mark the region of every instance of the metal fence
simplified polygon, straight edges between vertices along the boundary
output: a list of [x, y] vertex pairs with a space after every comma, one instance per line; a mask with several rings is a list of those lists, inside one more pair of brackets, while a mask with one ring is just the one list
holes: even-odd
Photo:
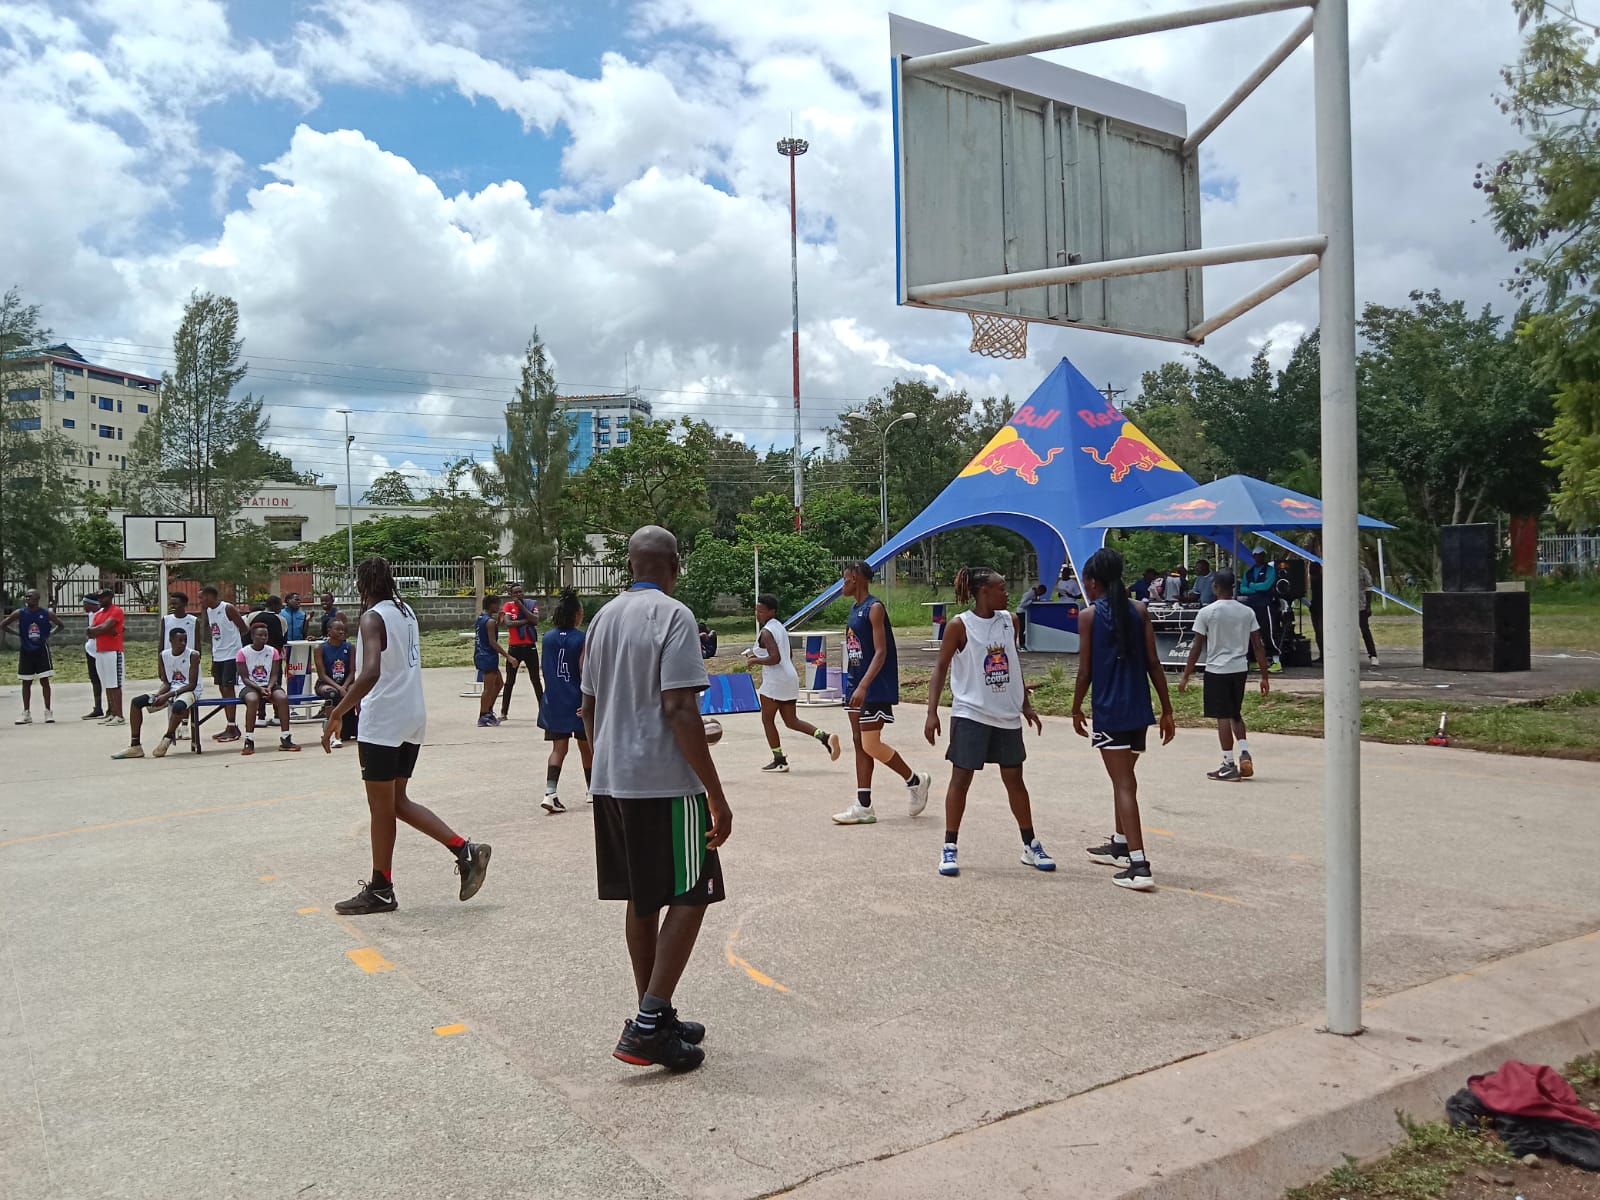
[[[457, 562], [392, 562], [391, 570], [403, 594], [413, 596], [457, 596], [474, 594], [473, 562], [469, 560]], [[568, 561], [562, 564], [562, 580], [584, 595], [603, 594], [622, 586], [621, 573], [603, 561], [586, 560], [579, 562]], [[317, 593], [328, 591], [342, 597], [353, 595], [353, 588], [344, 567], [318, 567], [313, 569], [314, 587]], [[511, 583], [521, 581], [520, 573], [510, 559], [502, 558], [485, 562], [485, 586], [491, 592], [503, 592]]]
[[1581, 574], [1600, 570], [1600, 535], [1567, 534], [1542, 536], [1538, 541], [1538, 570], [1541, 575], [1559, 573]]

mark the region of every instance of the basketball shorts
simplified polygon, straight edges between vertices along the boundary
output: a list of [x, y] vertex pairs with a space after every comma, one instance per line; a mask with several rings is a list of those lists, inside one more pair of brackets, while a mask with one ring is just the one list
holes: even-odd
[[726, 898], [718, 853], [705, 844], [711, 823], [707, 798], [701, 795], [666, 798], [622, 799], [599, 795], [593, 796], [598, 892], [600, 900], [631, 900], [635, 913], [643, 917], [668, 906], [704, 906]]
[[358, 743], [359, 758], [363, 781], [384, 782], [411, 778], [418, 758], [420, 744], [407, 742], [397, 746], [387, 746], [363, 741]]
[[952, 717], [949, 746], [946, 758], [955, 768], [976, 771], [991, 763], [1004, 768], [1021, 767], [1026, 757], [1023, 730], [995, 727], [970, 718]]
[[887, 704], [876, 704], [864, 702], [858, 715], [854, 715], [854, 710], [850, 710], [857, 724], [862, 728], [880, 728], [884, 725], [894, 723], [894, 706]]
[[1208, 718], [1242, 720], [1242, 704], [1246, 690], [1248, 672], [1216, 673], [1208, 670], [1203, 677], [1203, 715]]
[[124, 681], [124, 656], [122, 651], [114, 650], [103, 651], [97, 650], [94, 656], [96, 671], [103, 687], [109, 689], [121, 689]]
[[236, 685], [238, 678], [238, 661], [212, 661], [212, 679], [219, 687]]
[[1129, 750], [1138, 755], [1146, 751], [1148, 727], [1140, 727], [1135, 729], [1123, 731], [1103, 731], [1097, 728], [1093, 730], [1092, 741], [1093, 748], [1097, 750]]
[[53, 663], [49, 647], [43, 646], [36, 649], [21, 648], [19, 656], [18, 675], [19, 681], [28, 681], [48, 679], [53, 675]]

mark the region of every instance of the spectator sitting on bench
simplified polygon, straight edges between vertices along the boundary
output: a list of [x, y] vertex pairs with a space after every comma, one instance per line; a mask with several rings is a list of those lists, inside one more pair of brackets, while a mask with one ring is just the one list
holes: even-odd
[[707, 626], [704, 622], [699, 622], [698, 629], [702, 659], [710, 659], [716, 656], [718, 647], [718, 634]]
[[168, 709], [167, 731], [161, 741], [152, 751], [152, 757], [164, 757], [175, 741], [177, 732], [192, 706], [203, 694], [199, 650], [191, 647], [184, 627], [174, 627], [169, 630], [169, 647], [160, 653], [158, 667], [161, 687], [155, 693], [142, 695], [132, 701], [130, 712], [130, 746], [112, 757], [119, 760], [145, 757], [139, 741], [145, 711]]
[[282, 731], [279, 746], [280, 751], [298, 752], [301, 748], [293, 742], [289, 731], [290, 715], [287, 694], [282, 685], [283, 658], [277, 649], [268, 644], [269, 629], [266, 623], [258, 622], [251, 626], [251, 644], [239, 650], [237, 658], [241, 680], [241, 697], [246, 711], [243, 755], [255, 754], [253, 735], [258, 714], [266, 702], [270, 701]]
[[[344, 615], [337, 612], [328, 626], [326, 639], [315, 646], [312, 659], [316, 675], [315, 695], [327, 702], [319, 715], [323, 719], [344, 695], [354, 675], [353, 662], [353, 645], [346, 640], [347, 627]], [[352, 710], [341, 718], [341, 728], [331, 739], [330, 746], [337, 749], [345, 741], [355, 739], [357, 727], [357, 713]]]

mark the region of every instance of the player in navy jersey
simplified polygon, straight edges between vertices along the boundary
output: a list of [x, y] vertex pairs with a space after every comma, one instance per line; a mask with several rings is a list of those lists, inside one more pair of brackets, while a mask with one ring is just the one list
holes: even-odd
[[[354, 647], [348, 640], [346, 619], [342, 613], [335, 613], [327, 628], [325, 639], [316, 644], [312, 657], [316, 678], [315, 694], [326, 701], [323, 719], [344, 696], [354, 677]], [[352, 710], [341, 717], [341, 725], [330, 741], [331, 747], [336, 748], [358, 736], [358, 715]]]
[[500, 695], [504, 681], [499, 662], [503, 658], [510, 664], [513, 675], [518, 662], [500, 645], [498, 634], [501, 619], [500, 612], [501, 602], [498, 596], [486, 595], [475, 624], [474, 665], [481, 678], [480, 712], [477, 723], [479, 727], [494, 727], [500, 723], [493, 711], [495, 701]]
[[23, 713], [15, 724], [32, 724], [31, 701], [33, 684], [36, 679], [41, 687], [45, 723], [53, 723], [51, 680], [54, 668], [48, 640], [52, 633], [64, 627], [60, 619], [43, 605], [39, 590], [30, 588], [26, 593], [23, 607], [13, 611], [0, 622], [0, 629], [16, 625], [21, 645], [19, 657], [18, 677], [22, 685]]
[[555, 814], [567, 811], [558, 795], [559, 779], [572, 739], [577, 739], [587, 787], [592, 771], [592, 753], [582, 720], [581, 673], [585, 635], [582, 629], [584, 613], [576, 592], [570, 588], [562, 590], [555, 612], [553, 626], [544, 636], [542, 668], [544, 687], [544, 700], [537, 720], [551, 746], [547, 767], [546, 794], [541, 806], [548, 813]]
[[1175, 733], [1174, 716], [1164, 671], [1145, 604], [1130, 598], [1122, 579], [1123, 563], [1119, 552], [1105, 547], [1093, 554], [1082, 570], [1086, 604], [1079, 617], [1080, 657], [1072, 711], [1073, 726], [1079, 736], [1091, 737], [1091, 730], [1082, 705], [1092, 687], [1092, 740], [1112, 782], [1117, 830], [1108, 843], [1088, 850], [1091, 861], [1126, 867], [1112, 877], [1117, 886], [1143, 891], [1154, 890], [1151, 868], [1144, 852], [1136, 780], [1137, 759], [1146, 750], [1148, 726], [1157, 723], [1149, 695], [1152, 683], [1162, 705], [1159, 728], [1162, 744], [1170, 743]]

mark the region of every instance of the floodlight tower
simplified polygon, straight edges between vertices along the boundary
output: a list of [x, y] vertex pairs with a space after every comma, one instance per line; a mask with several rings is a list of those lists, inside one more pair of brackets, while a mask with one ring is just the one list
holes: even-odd
[[797, 240], [796, 174], [795, 159], [808, 151], [810, 145], [805, 140], [790, 136], [777, 141], [777, 151], [789, 160], [791, 227], [792, 339], [794, 433], [793, 458], [794, 510], [794, 526], [796, 531], [800, 531], [803, 499], [802, 446], [800, 402], [799, 330]]

